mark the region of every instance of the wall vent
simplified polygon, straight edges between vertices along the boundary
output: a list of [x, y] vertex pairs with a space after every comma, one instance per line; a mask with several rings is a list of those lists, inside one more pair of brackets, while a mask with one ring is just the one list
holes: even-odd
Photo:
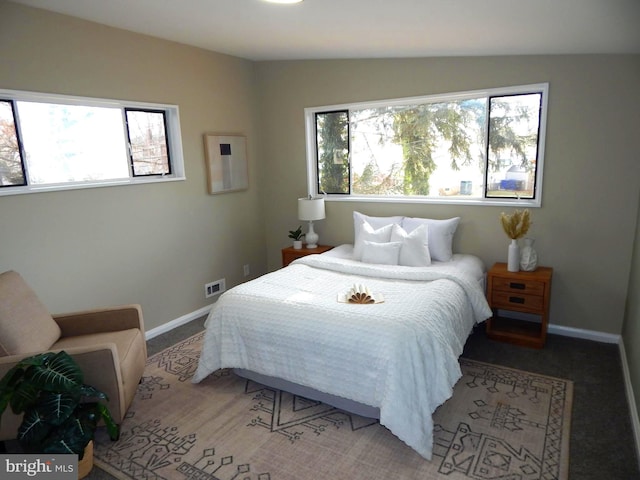
[[221, 279], [216, 281], [205, 284], [205, 298], [209, 298], [219, 294], [225, 291], [226, 289], [225, 279]]

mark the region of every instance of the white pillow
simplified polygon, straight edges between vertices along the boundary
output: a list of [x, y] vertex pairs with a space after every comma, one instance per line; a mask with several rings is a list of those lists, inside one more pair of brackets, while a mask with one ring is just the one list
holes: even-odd
[[428, 229], [428, 246], [432, 261], [450, 261], [453, 255], [452, 246], [454, 235], [461, 217], [456, 217], [442, 220], [411, 217], [405, 217], [402, 222], [401, 225], [406, 232], [410, 233], [422, 224], [427, 225]]
[[421, 225], [408, 234], [400, 225], [393, 225], [390, 242], [402, 242], [398, 264], [404, 266], [421, 267], [431, 265], [431, 258], [428, 246], [428, 232], [427, 225]]
[[361, 227], [354, 246], [353, 257], [356, 260], [362, 260], [363, 249], [365, 241], [376, 243], [385, 243], [389, 242], [393, 225], [387, 225], [376, 230], [367, 222], [364, 222]]
[[398, 242], [377, 243], [368, 241], [364, 241], [362, 259], [361, 261], [365, 263], [393, 265], [398, 265], [399, 256], [401, 251], [402, 243]]
[[357, 234], [359, 227], [365, 222], [369, 223], [374, 229], [378, 229], [387, 225], [394, 224], [401, 224], [404, 217], [400, 216], [380, 217], [368, 216], [354, 210], [353, 214], [354, 226], [354, 230]]
[[356, 211], [353, 212], [354, 232], [354, 245], [358, 243], [359, 238], [362, 227], [365, 222], [372, 226], [375, 230], [395, 223], [400, 224], [404, 217], [400, 216], [384, 217], [380, 217], [368, 216]]

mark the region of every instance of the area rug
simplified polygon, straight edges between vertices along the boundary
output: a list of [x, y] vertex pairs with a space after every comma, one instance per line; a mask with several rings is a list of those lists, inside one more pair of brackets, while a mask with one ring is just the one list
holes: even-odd
[[463, 376], [456, 385], [453, 396], [435, 412], [434, 453], [431, 461], [426, 461], [376, 421], [348, 413], [326, 405], [242, 379], [228, 370], [218, 371], [199, 384], [192, 384], [190, 380], [196, 369], [203, 332], [149, 358], [143, 380], [122, 427], [120, 439], [112, 443], [101, 430], [95, 444], [95, 464], [118, 479], [215, 480], [381, 480], [398, 479], [445, 480], [492, 479], [525, 480], [568, 479], [569, 432], [573, 385], [569, 381], [460, 358]]

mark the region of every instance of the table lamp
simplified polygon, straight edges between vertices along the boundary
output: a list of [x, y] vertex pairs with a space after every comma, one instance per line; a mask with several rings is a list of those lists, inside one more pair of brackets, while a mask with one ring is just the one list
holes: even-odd
[[305, 236], [307, 247], [312, 249], [318, 247], [318, 235], [314, 232], [313, 221], [320, 220], [325, 218], [325, 206], [324, 197], [318, 197], [314, 198], [310, 196], [306, 198], [298, 198], [298, 219], [309, 222], [309, 226], [308, 231]]

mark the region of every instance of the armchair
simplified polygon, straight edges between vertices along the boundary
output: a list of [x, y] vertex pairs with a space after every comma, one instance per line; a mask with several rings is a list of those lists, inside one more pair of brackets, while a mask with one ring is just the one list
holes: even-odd
[[[109, 399], [107, 404], [115, 421], [119, 423], [123, 420], [127, 410], [134, 397], [146, 363], [147, 353], [142, 311], [139, 305], [127, 305], [52, 316], [19, 274], [12, 270], [0, 274], [0, 379], [19, 361], [29, 356], [42, 352], [64, 350], [74, 358], [84, 372], [85, 382], [106, 393]], [[8, 408], [0, 420], [0, 441], [14, 439], [22, 418]]]

